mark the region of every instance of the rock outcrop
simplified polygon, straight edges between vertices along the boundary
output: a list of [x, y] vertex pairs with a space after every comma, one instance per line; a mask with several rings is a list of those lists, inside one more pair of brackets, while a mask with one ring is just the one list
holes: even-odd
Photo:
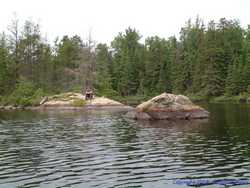
[[64, 93], [56, 95], [43, 97], [40, 102], [38, 106], [27, 106], [23, 107], [9, 106], [0, 106], [0, 110], [15, 110], [19, 109], [38, 110], [79, 110], [90, 109], [96, 110], [121, 111], [125, 111], [126, 112], [134, 108], [127, 106], [121, 103], [108, 98], [102, 97], [96, 97], [90, 100], [85, 100], [85, 96], [80, 93], [68, 92], [69, 93]]
[[165, 93], [162, 94], [151, 99], [137, 106], [134, 110], [130, 111], [126, 114], [126, 117], [134, 119], [151, 119], [158, 120], [183, 119], [199, 119], [208, 118], [209, 116], [209, 112], [208, 112], [202, 108], [194, 104], [190, 101], [188, 97], [181, 95], [177, 95]]
[[114, 108], [121, 108], [130, 110], [132, 108], [127, 106], [126, 106], [119, 102], [103, 97], [96, 97], [93, 99], [89, 100], [85, 100], [85, 96], [79, 93], [68, 92], [70, 93], [65, 93], [48, 97], [45, 97], [40, 103], [40, 108], [46, 109], [47, 108], [67, 109], [71, 110], [72, 109], [95, 109]]
[[123, 106], [123, 104], [119, 102], [112, 100], [108, 98], [102, 97], [95, 97], [94, 99], [86, 101], [87, 102], [86, 105], [102, 106], [104, 105], [105, 106], [110, 106], [108, 105], [115, 106]]
[[85, 103], [85, 99], [83, 95], [79, 93], [67, 92], [69, 93], [65, 93], [48, 97], [44, 97], [40, 103], [40, 106], [45, 108], [46, 107], [78, 107], [80, 106], [74, 105], [76, 100], [77, 101], [82, 101], [84, 105]]

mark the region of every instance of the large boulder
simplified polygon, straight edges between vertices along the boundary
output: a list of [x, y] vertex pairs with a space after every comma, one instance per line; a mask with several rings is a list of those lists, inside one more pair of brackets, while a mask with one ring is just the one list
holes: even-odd
[[181, 95], [177, 95], [165, 93], [162, 94], [151, 99], [137, 106], [134, 110], [130, 111], [126, 114], [126, 117], [134, 119], [153, 119], [158, 120], [165, 119], [163, 120], [174, 119], [199, 119], [208, 118], [209, 116], [209, 112], [208, 112], [202, 108], [192, 103], [188, 97]]

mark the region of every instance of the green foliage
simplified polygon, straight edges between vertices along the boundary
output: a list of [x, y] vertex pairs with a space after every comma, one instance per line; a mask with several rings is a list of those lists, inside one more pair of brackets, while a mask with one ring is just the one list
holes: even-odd
[[217, 97], [216, 97], [210, 100], [210, 102], [219, 103], [226, 103], [224, 102], [233, 103], [245, 103], [249, 102], [250, 96], [250, 94], [249, 94], [245, 92], [243, 93], [238, 94], [240, 95], [230, 96], [225, 95]]
[[72, 103], [73, 106], [76, 107], [83, 107], [86, 103], [86, 101], [82, 99], [74, 99], [74, 101]]
[[10, 56], [10, 54], [7, 48], [6, 43], [7, 43], [6, 38], [4, 34], [0, 35], [0, 94], [3, 94], [8, 93], [9, 89], [11, 88], [12, 80], [12, 74], [10, 66], [12, 62]]
[[139, 95], [136, 95], [132, 96], [128, 96], [124, 97], [120, 96], [112, 96], [111, 98], [114, 100], [121, 102], [121, 103], [133, 106], [135, 106], [150, 99], [153, 96]]
[[32, 96], [30, 100], [30, 104], [33, 106], [38, 106], [40, 103], [43, 97], [47, 95], [45, 93], [40, 87], [39, 90], [38, 88]]
[[142, 65], [142, 60], [140, 56], [143, 50], [143, 46], [139, 42], [141, 37], [139, 33], [134, 29], [129, 28], [125, 30], [125, 34], [120, 33], [112, 42], [112, 46], [115, 52], [113, 59], [113, 84], [114, 90], [116, 90], [119, 94], [123, 96], [132, 95], [136, 94], [140, 84], [140, 73]]
[[210, 102], [215, 103], [222, 103], [229, 102], [236, 103], [235, 97], [234, 99], [232, 96], [227, 96], [223, 95], [223, 96], [216, 97], [210, 100]]
[[73, 86], [71, 91], [77, 93], [82, 93], [83, 92], [82, 87], [83, 86], [78, 85], [74, 85], [76, 86]]
[[147, 50], [145, 53], [145, 77], [143, 85], [143, 87], [147, 95], [151, 95], [155, 93], [161, 93], [166, 91], [170, 92], [172, 88], [171, 87], [170, 75], [171, 67], [171, 46], [170, 42], [160, 38], [156, 36], [157, 37], [151, 37], [146, 39], [146, 46]]
[[98, 96], [111, 97], [118, 96], [118, 92], [112, 89], [105, 89], [105, 88], [101, 90], [98, 90], [94, 93]]
[[187, 95], [192, 102], [198, 102], [209, 101], [210, 99], [210, 97], [205, 95], [201, 93], [196, 93], [198, 94], [189, 94]]
[[118, 93], [112, 89], [112, 67], [111, 54], [109, 53], [107, 45], [103, 44], [98, 44], [97, 48], [96, 49], [96, 72], [97, 72], [95, 81], [94, 85], [97, 93], [97, 95], [106, 96], [110, 96], [115, 95]]
[[247, 89], [247, 93], [250, 94], [250, 85], [248, 85]]
[[[19, 20], [14, 20], [10, 33], [0, 35], [0, 87], [1, 103], [26, 106], [31, 105], [38, 105], [41, 98], [45, 92], [50, 94], [63, 93], [71, 91], [82, 93], [87, 88], [93, 89], [95, 95], [110, 97], [125, 102], [133, 101], [140, 102], [145, 96], [150, 97], [165, 92], [188, 95], [195, 100], [208, 100], [212, 98], [216, 101], [226, 101], [231, 100], [239, 102], [249, 98], [250, 88], [250, 26], [244, 30], [236, 20], [220, 19], [218, 23], [211, 21], [206, 27], [201, 19], [197, 18], [193, 24], [190, 19], [181, 30], [179, 39], [172, 37], [166, 39], [155, 36], [146, 38], [145, 42], [142, 42], [142, 37], [136, 29], [127, 28], [124, 33], [120, 33], [115, 37], [110, 46], [103, 44], [94, 45], [90, 38], [85, 44], [79, 36], [65, 36], [61, 39], [57, 38], [53, 46], [44, 40], [39, 25], [29, 20], [25, 22], [21, 30], [15, 24]], [[64, 100], [69, 100], [71, 93], [66, 96], [57, 95], [53, 97], [60, 97]]]
[[30, 82], [27, 82], [23, 81], [19, 83], [16, 87], [16, 88], [12, 94], [14, 96], [19, 96], [28, 97], [32, 96], [35, 92], [35, 85]]
[[42, 89], [36, 89], [36, 88], [32, 83], [28, 82], [20, 82], [17, 86], [15, 90], [8, 96], [5, 96], [3, 101], [2, 99], [3, 104], [7, 105], [22, 106], [34, 106], [39, 105], [40, 102], [43, 96], [45, 96], [45, 95]]

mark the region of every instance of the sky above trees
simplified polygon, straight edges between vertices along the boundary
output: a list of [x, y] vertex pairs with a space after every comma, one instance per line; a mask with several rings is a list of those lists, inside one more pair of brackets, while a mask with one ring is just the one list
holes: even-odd
[[0, 31], [5, 30], [13, 17], [14, 12], [21, 22], [31, 17], [36, 22], [40, 23], [42, 32], [47, 34], [47, 38], [52, 43], [57, 36], [69, 35], [72, 36], [76, 34], [86, 39], [90, 30], [94, 39], [98, 42], [110, 43], [114, 37], [119, 32], [130, 26], [138, 29], [142, 33], [144, 38], [151, 36], [157, 35], [161, 37], [167, 38], [173, 35], [178, 35], [181, 28], [189, 18], [194, 18], [198, 15], [206, 22], [213, 20], [217, 21], [223, 17], [230, 19], [238, 18], [243, 28], [249, 24], [250, 16], [249, 12], [250, 0], [173, 0], [104, 0], [106, 1], [98, 0], [36, 0], [10, 0], [1, 2], [0, 21]]

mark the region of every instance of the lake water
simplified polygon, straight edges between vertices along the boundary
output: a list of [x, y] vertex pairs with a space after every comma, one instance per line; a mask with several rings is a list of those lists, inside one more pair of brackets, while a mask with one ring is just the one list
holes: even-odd
[[[210, 120], [196, 121], [187, 121], [169, 122], [165, 121], [145, 122], [137, 122], [123, 118], [121, 112], [94, 111], [84, 112], [32, 112], [28, 111], [12, 112], [0, 112], [0, 188], [19, 187], [52, 187], [101, 187], [157, 187], [169, 188], [188, 187], [184, 181], [180, 183], [181, 180], [198, 182], [199, 180], [212, 182], [216, 180], [232, 180], [236, 182], [242, 180], [250, 180], [250, 105], [238, 105], [210, 104], [203, 106], [211, 112]], [[216, 183], [205, 187], [225, 187]], [[249, 184], [235, 187], [250, 187]]]

